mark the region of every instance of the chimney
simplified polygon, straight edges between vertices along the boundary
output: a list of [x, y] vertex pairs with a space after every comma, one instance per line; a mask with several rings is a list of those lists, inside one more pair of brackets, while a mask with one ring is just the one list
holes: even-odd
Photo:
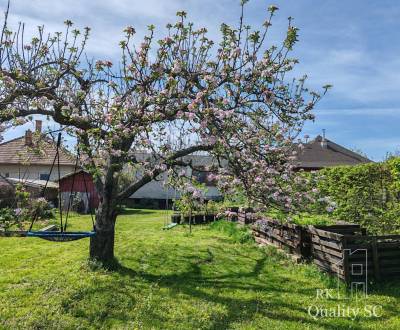
[[25, 133], [25, 145], [28, 146], [32, 146], [32, 131], [28, 129]]
[[321, 142], [321, 147], [325, 149], [327, 148], [327, 141], [325, 137], [325, 134], [326, 130], [324, 129], [322, 130], [323, 134]]
[[41, 134], [42, 130], [42, 120], [36, 120], [36, 124], [35, 129], [36, 133]]

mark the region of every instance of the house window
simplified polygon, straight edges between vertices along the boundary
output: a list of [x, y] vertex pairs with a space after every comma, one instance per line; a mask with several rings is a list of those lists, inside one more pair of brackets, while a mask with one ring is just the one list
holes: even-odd
[[40, 180], [45, 180], [45, 181], [49, 180], [49, 174], [47, 173], [41, 173], [40, 176]]
[[195, 177], [197, 181], [197, 182], [202, 183], [206, 183], [207, 181], [207, 172], [193, 170], [193, 177]]
[[196, 171], [198, 170], [193, 170], [192, 174], [196, 181], [207, 186], [214, 186], [215, 184], [215, 182], [211, 181], [208, 176], [211, 174], [209, 173], [211, 172], [202, 170]]

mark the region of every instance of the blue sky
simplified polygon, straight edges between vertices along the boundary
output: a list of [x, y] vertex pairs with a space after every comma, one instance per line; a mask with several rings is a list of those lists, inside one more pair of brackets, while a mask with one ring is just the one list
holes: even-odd
[[[254, 27], [260, 26], [267, 13], [268, 4], [274, 3], [280, 8], [273, 22], [273, 27], [269, 43], [275, 43], [283, 38], [288, 16], [294, 17], [294, 23], [300, 30], [300, 40], [293, 54], [301, 60], [295, 72], [299, 76], [307, 73], [309, 87], [316, 89], [327, 83], [335, 85], [315, 109], [316, 121], [307, 125], [304, 133], [312, 137], [326, 129], [328, 138], [347, 147], [360, 149], [374, 160], [383, 159], [387, 152], [400, 151], [400, 74], [400, 36], [399, 32], [400, 2], [396, 0], [365, 1], [361, 0], [346, 1], [342, 0], [291, 0], [270, 2], [261, 0], [251, 0], [247, 6], [246, 21]], [[106, 0], [89, 1], [68, 0], [14, 0], [11, 4], [11, 22], [24, 21], [27, 25], [27, 34], [32, 33], [36, 26], [44, 24], [49, 31], [63, 31], [63, 21], [70, 18], [78, 27], [91, 26], [92, 37], [88, 46], [88, 54], [96, 58], [116, 60], [118, 56], [118, 42], [126, 25], [134, 25], [140, 36], [148, 24], [155, 24], [161, 34], [166, 23], [174, 21], [175, 12], [183, 9], [187, 11], [190, 19], [200, 26], [207, 26], [213, 39], [218, 39], [220, 22], [234, 23], [238, 21], [239, 9], [239, 0]], [[6, 137], [11, 138], [22, 133], [21, 129], [7, 133]], [[5, 9], [6, 1], [0, 0], [1, 7]]]

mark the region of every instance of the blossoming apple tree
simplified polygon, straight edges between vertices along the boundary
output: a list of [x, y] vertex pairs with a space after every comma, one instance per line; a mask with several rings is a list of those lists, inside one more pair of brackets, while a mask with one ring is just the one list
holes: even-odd
[[[45, 115], [63, 127], [79, 141], [83, 165], [92, 174], [101, 200], [96, 215], [96, 235], [90, 241], [90, 256], [104, 262], [112, 260], [114, 256], [114, 230], [119, 204], [149, 182], [167, 172], [172, 178], [180, 175], [180, 168], [191, 165], [185, 156], [201, 152], [214, 156], [218, 165], [212, 169], [221, 189], [225, 191], [241, 186], [249, 197], [257, 201], [289, 209], [307, 197], [298, 190], [293, 191], [293, 142], [305, 121], [313, 118], [311, 111], [321, 95], [310, 91], [304, 86], [305, 78], [287, 81], [286, 77], [298, 60], [288, 57], [299, 35], [290, 18], [286, 36], [279, 46], [269, 45], [268, 32], [277, 7], [271, 5], [266, 12], [266, 19], [259, 31], [245, 24], [243, 13], [246, 1], [242, 1], [238, 27], [221, 24], [221, 40], [216, 44], [208, 38], [206, 28], [196, 29], [194, 24], [187, 21], [185, 12], [177, 12], [177, 23], [167, 25], [164, 38], [157, 40], [154, 26], [148, 26], [148, 32], [141, 43], [137, 43], [135, 29], [129, 25], [124, 31], [125, 35], [120, 43], [121, 59], [117, 64], [107, 60], [88, 60], [85, 55], [90, 29], [76, 30], [71, 21], [65, 21], [65, 33], [48, 34], [42, 26], [38, 28], [37, 35], [29, 39], [24, 34], [24, 25], [20, 24], [13, 29], [9, 26], [6, 14], [1, 35], [0, 58], [0, 133], [10, 127], [22, 124], [33, 115]], [[122, 179], [127, 167], [137, 174], [129, 181]]]

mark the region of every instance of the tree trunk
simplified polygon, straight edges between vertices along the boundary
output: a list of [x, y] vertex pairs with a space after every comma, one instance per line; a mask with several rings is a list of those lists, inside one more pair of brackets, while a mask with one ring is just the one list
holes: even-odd
[[104, 264], [108, 264], [114, 262], [114, 237], [115, 233], [114, 228], [107, 229], [96, 229], [96, 235], [90, 238], [90, 258], [94, 260], [98, 260]]
[[90, 258], [101, 262], [104, 264], [109, 264], [113, 263], [114, 259], [114, 240], [115, 232], [116, 210], [115, 204], [103, 200], [100, 204], [97, 212], [95, 225], [96, 235], [90, 238]]

